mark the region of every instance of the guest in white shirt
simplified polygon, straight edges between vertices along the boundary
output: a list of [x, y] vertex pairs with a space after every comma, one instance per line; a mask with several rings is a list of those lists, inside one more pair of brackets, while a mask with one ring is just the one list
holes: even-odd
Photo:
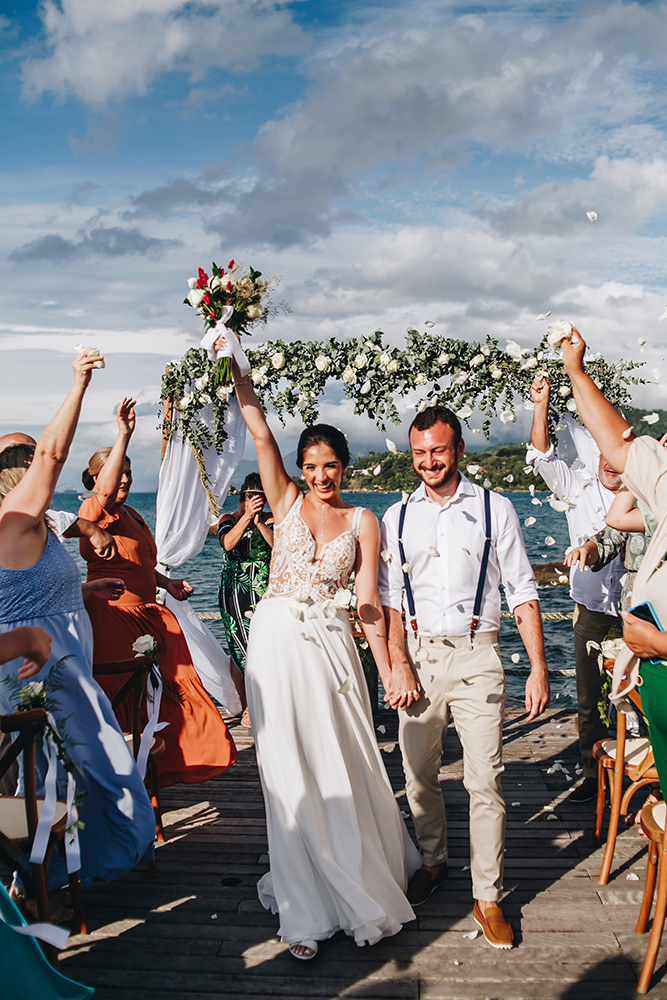
[[[425, 902], [447, 876], [447, 835], [444, 803], [438, 779], [443, 739], [451, 715], [463, 745], [465, 787], [470, 795], [471, 871], [475, 901], [473, 916], [490, 944], [498, 948], [511, 948], [514, 933], [497, 903], [502, 893], [505, 811], [501, 782], [504, 676], [498, 643], [501, 582], [532, 665], [526, 685], [527, 722], [537, 717], [549, 704], [549, 686], [537, 589], [514, 507], [505, 497], [486, 492], [457, 471], [465, 447], [458, 418], [445, 407], [432, 407], [417, 416], [409, 430], [414, 469], [423, 483], [405, 502], [393, 505], [382, 519], [383, 549], [379, 575], [381, 599], [387, 624], [392, 673], [389, 700], [400, 712], [400, 740], [406, 777], [406, 788], [423, 864], [410, 883], [407, 896], [413, 906]], [[485, 493], [490, 503], [491, 542], [486, 547]], [[473, 621], [476, 595], [483, 577], [478, 620]], [[403, 606], [409, 623], [407, 642], [401, 616]], [[481, 573], [485, 548], [489, 549], [486, 575]], [[402, 509], [404, 514], [400, 548], [399, 529]], [[415, 600], [413, 616], [409, 591]]]
[[596, 573], [588, 571], [585, 566], [591, 558], [584, 542], [605, 528], [605, 517], [621, 484], [621, 477], [600, 454], [588, 432], [568, 417], [568, 427], [578, 453], [580, 469], [574, 470], [558, 457], [549, 437], [548, 420], [550, 381], [547, 375], [539, 372], [532, 385], [532, 397], [535, 404], [530, 447], [525, 460], [535, 466], [547, 485], [559, 499], [565, 499], [570, 505], [566, 513], [572, 549], [566, 556], [566, 562], [570, 567], [570, 592], [575, 603], [574, 628], [579, 744], [583, 767], [583, 781], [568, 799], [579, 804], [597, 796], [597, 765], [592, 753], [595, 742], [608, 736], [607, 728], [600, 719], [598, 705], [602, 680], [595, 650], [586, 651], [589, 640], [600, 644], [613, 627], [621, 631], [622, 623], [619, 617], [622, 586], [626, 571], [620, 554]]

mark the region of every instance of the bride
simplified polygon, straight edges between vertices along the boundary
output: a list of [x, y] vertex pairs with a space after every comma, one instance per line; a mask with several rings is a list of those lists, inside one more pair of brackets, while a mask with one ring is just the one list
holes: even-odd
[[[420, 858], [406, 831], [377, 746], [365, 678], [352, 635], [346, 603], [348, 580], [353, 569], [360, 618], [386, 690], [391, 688], [391, 672], [383, 615], [376, 584], [381, 532], [373, 512], [344, 503], [339, 488], [350, 457], [343, 433], [327, 425], [311, 426], [300, 437], [297, 461], [309, 490], [304, 496], [288, 475], [250, 380], [233, 367], [238, 404], [256, 445], [260, 474], [275, 521], [273, 554], [268, 587], [252, 618], [247, 654], [247, 693], [267, 816], [270, 870], [258, 883], [261, 904], [280, 915], [280, 936], [294, 957], [307, 960], [315, 956], [319, 943], [342, 929], [361, 946], [395, 934], [415, 916], [405, 896], [408, 878], [419, 866]], [[222, 350], [223, 336], [214, 345]]]

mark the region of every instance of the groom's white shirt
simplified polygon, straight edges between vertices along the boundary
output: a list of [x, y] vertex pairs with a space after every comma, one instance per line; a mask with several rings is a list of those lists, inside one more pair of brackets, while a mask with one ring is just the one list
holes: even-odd
[[[442, 505], [430, 499], [423, 484], [409, 497], [403, 533], [404, 548], [415, 604], [420, 634], [437, 636], [462, 636], [469, 632], [485, 539], [484, 490], [461, 475], [455, 495]], [[511, 502], [498, 494], [491, 494], [492, 541], [480, 615], [479, 632], [499, 631], [501, 599], [499, 587], [502, 582], [510, 611], [524, 602], [539, 599], [534, 575], [525, 547], [518, 516]], [[398, 545], [398, 523], [402, 504], [398, 502], [388, 509], [382, 521], [382, 551], [390, 557], [379, 561], [379, 591], [382, 605], [400, 611], [405, 600], [403, 594], [403, 575]]]

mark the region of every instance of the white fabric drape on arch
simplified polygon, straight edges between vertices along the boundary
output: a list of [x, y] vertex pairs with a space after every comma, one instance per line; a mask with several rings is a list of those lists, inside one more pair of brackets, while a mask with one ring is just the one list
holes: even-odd
[[[167, 576], [172, 576], [175, 569], [201, 552], [207, 537], [209, 525], [208, 499], [200, 478], [197, 462], [189, 443], [178, 428], [171, 434], [160, 471], [157, 501], [155, 536], [158, 550], [158, 561]], [[167, 594], [166, 605], [175, 615], [186, 639], [194, 666], [206, 690], [233, 715], [241, 711], [241, 702], [231, 677], [229, 659], [216, 638], [198, 617], [188, 602], [177, 602]], [[233, 396], [226, 411], [225, 426], [228, 435], [222, 454], [218, 455], [214, 446], [204, 450], [203, 455], [213, 494], [221, 506], [226, 496], [231, 478], [244, 451], [246, 427], [237, 402]], [[213, 432], [213, 406], [208, 404], [200, 411], [199, 418]]]

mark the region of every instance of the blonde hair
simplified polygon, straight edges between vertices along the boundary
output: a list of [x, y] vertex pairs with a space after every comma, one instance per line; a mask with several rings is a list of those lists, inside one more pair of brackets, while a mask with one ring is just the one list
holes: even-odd
[[27, 470], [24, 466], [4, 469], [0, 472], [0, 506], [8, 494], [23, 478]]
[[91, 457], [87, 468], [82, 471], [82, 480], [84, 487], [88, 490], [94, 489], [94, 481], [93, 477], [98, 475], [112, 451], [112, 447], [104, 447], [97, 450]]

